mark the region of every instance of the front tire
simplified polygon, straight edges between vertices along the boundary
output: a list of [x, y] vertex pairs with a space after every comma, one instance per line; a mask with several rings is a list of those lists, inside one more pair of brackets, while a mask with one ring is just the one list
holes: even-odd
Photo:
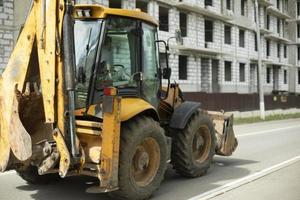
[[172, 140], [173, 138], [172, 146], [171, 161], [176, 172], [181, 175], [187, 177], [192, 178], [201, 176], [205, 174], [210, 166], [213, 157], [215, 153], [216, 142], [214, 125], [212, 120], [209, 116], [207, 112], [202, 110], [198, 110], [190, 119], [186, 126], [183, 130], [172, 130]]
[[38, 172], [38, 168], [35, 166], [30, 166], [25, 169], [23, 169], [17, 170], [18, 175], [29, 184], [36, 185], [43, 185], [58, 181], [61, 179], [59, 175], [57, 174], [51, 174], [39, 175]]
[[122, 125], [120, 150], [119, 167], [119, 190], [110, 193], [111, 199], [120, 199], [141, 200], [149, 198], [160, 186], [166, 170], [167, 164], [167, 143], [164, 131], [156, 121], [148, 117], [137, 117]]

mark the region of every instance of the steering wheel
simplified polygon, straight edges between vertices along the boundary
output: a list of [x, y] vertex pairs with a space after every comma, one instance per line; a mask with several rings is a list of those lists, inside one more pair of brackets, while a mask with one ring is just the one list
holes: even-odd
[[[114, 72], [121, 71], [122, 70], [126, 70], [124, 65], [120, 64], [114, 64], [113, 66]], [[118, 68], [119, 68], [119, 70], [115, 70]]]
[[127, 72], [125, 66], [121, 64], [114, 64], [113, 67], [113, 73], [115, 73], [117, 75], [122, 76], [124, 75], [130, 79], [131, 75]]

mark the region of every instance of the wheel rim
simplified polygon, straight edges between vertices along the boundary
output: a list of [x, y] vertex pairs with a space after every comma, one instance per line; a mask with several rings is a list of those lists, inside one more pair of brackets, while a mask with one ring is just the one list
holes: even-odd
[[137, 186], [142, 187], [146, 186], [152, 182], [157, 173], [160, 163], [160, 149], [159, 145], [154, 138], [147, 138], [144, 140], [137, 146], [136, 151], [133, 157], [131, 170], [132, 172], [131, 174], [133, 179]]
[[201, 163], [207, 159], [209, 155], [211, 143], [211, 135], [209, 130], [207, 126], [201, 126], [195, 134], [193, 139], [193, 143], [192, 148], [194, 160], [199, 163]]

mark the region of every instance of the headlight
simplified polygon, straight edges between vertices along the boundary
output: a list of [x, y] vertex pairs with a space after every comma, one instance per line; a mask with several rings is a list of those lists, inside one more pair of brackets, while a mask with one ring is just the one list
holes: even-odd
[[77, 16], [80, 17], [91, 17], [92, 15], [92, 10], [90, 9], [79, 9], [75, 12], [77, 12]]

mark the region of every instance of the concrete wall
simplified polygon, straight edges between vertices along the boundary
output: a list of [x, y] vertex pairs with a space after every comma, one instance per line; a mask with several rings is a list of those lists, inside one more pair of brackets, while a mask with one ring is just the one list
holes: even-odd
[[[228, 11], [225, 7], [225, 0], [213, 0], [213, 6], [205, 7], [204, 0], [184, 0], [180, 2], [193, 8], [195, 10], [179, 8], [179, 1], [175, 0], [145, 0], [148, 4], [148, 13], [158, 20], [159, 18], [159, 6], [163, 6], [169, 8], [169, 32], [159, 31], [159, 38], [165, 40], [175, 35], [175, 29], [179, 29], [179, 14], [182, 12], [187, 14], [187, 37], [183, 37], [183, 50], [176, 45], [175, 40], [169, 41], [172, 47], [169, 62], [173, 72], [172, 79], [180, 83], [184, 91], [201, 91], [212, 92], [213, 77], [211, 64], [213, 59], [219, 61], [218, 81], [219, 87], [219, 92], [230, 92], [247, 93], [256, 92], [256, 85], [257, 73], [251, 72], [250, 65], [257, 63], [257, 51], [255, 51], [255, 31], [254, 6], [252, 1], [247, 1], [245, 16], [241, 16], [241, 6], [239, 0], [232, 1], [232, 9]], [[297, 42], [295, 25], [300, 21], [289, 20], [269, 10], [270, 9], [260, 4], [259, 11], [260, 17], [259, 21], [262, 28], [266, 29], [266, 15], [270, 14], [270, 29], [267, 35], [265, 32], [261, 40], [264, 64], [262, 73], [265, 85], [265, 92], [269, 93], [274, 89], [273, 80], [273, 65], [280, 66], [277, 79], [279, 87], [278, 90], [288, 90], [292, 92], [300, 92], [300, 87], [297, 80], [297, 68], [300, 64], [297, 60], [297, 56], [296, 51], [298, 43], [293, 45], [288, 45], [288, 58], [284, 58], [284, 45], [291, 44], [286, 39]], [[4, 0], [3, 12], [0, 12], [0, 32], [2, 24], [6, 23], [16, 29], [22, 24], [26, 15], [29, 4], [29, 0], [25, 1], [21, 0]], [[13, 43], [11, 32], [15, 33], [13, 39], [18, 36], [18, 31], [1, 31], [0, 36], [0, 68], [6, 65]], [[188, 55], [188, 80], [178, 80], [178, 59], [179, 55]], [[205, 43], [205, 19], [213, 20], [213, 42]], [[296, 12], [296, 0], [289, 0], [289, 10], [287, 11], [283, 8], [283, 4], [278, 12], [290, 15], [292, 19], [297, 19]], [[231, 81], [225, 81], [224, 61], [232, 61], [231, 76]], [[231, 25], [231, 44], [225, 44], [224, 39], [224, 25]], [[131, 9], [135, 9], [136, 4], [136, 0], [120, 0], [123, 8]], [[77, 0], [76, 3], [98, 3], [107, 6], [109, 5], [109, 0]], [[239, 63], [245, 63], [245, 82], [239, 82]], [[245, 30], [245, 47], [239, 47], [239, 29]], [[266, 84], [266, 68], [271, 67], [271, 84]], [[266, 38], [271, 40], [270, 57], [266, 57]], [[288, 84], [283, 84], [284, 72], [285, 69], [289, 71]], [[208, 68], [202, 69], [203, 60], [208, 60], [210, 64]], [[279, 34], [277, 34], [277, 21], [279, 17], [281, 29]], [[203, 10], [204, 9], [219, 17], [212, 16], [208, 17]], [[280, 57], [277, 56], [277, 48], [278, 42], [280, 45]], [[276, 0], [272, 0], [273, 6], [276, 10]], [[231, 19], [226, 19], [229, 15]]]
[[9, 59], [14, 43], [13, 37], [14, 29], [14, 4], [13, 0], [4, 0], [3, 2], [3, 6], [0, 6], [0, 73], [4, 69]]

